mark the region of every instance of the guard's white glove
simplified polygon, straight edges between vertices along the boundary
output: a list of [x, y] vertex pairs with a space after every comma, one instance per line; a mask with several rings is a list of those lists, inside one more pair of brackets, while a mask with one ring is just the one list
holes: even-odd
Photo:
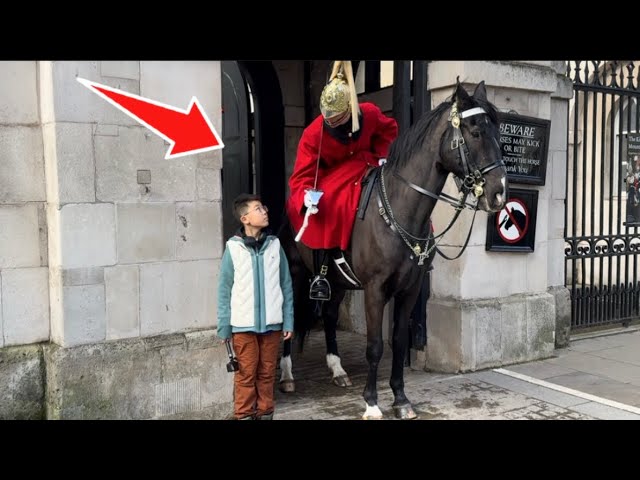
[[304, 206], [308, 208], [312, 207], [313, 205], [313, 204], [310, 193], [308, 192], [306, 192], [304, 198]]
[[386, 158], [380, 158], [378, 162], [380, 167], [381, 166], [383, 165], [387, 162]]

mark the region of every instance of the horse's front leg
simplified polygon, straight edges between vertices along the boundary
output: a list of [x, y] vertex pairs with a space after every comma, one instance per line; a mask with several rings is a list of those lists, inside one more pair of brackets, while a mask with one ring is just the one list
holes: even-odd
[[393, 344], [393, 355], [390, 385], [394, 395], [393, 409], [396, 417], [402, 419], [415, 419], [417, 416], [405, 394], [404, 389], [404, 372], [405, 356], [408, 348], [409, 332], [409, 315], [415, 304], [421, 288], [413, 288], [411, 292], [403, 292], [396, 295], [394, 304], [393, 333], [392, 346]]
[[367, 320], [367, 337], [366, 358], [369, 366], [366, 384], [363, 394], [366, 405], [366, 409], [362, 419], [383, 419], [383, 414], [378, 406], [377, 389], [377, 374], [379, 365], [383, 352], [382, 323], [383, 322], [384, 298], [381, 288], [377, 286], [369, 285], [365, 292], [365, 305]]
[[327, 303], [323, 317], [323, 323], [327, 353], [326, 356], [327, 365], [332, 375], [332, 380], [334, 384], [340, 387], [348, 387], [353, 385], [341, 363], [341, 359], [338, 352], [337, 339], [336, 333], [339, 314], [339, 306], [344, 298], [346, 291], [335, 289], [332, 293], [332, 298]]
[[291, 393], [295, 392], [295, 384], [292, 372], [292, 365], [291, 354], [292, 348], [291, 346], [292, 340], [290, 339], [284, 341], [283, 352], [280, 362], [281, 376], [279, 383], [279, 389], [284, 393]]

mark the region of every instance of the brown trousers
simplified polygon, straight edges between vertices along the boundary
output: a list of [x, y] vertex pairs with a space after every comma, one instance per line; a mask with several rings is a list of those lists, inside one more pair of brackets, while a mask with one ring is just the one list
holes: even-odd
[[282, 335], [282, 331], [273, 331], [263, 334], [258, 334], [250, 332], [233, 333], [233, 347], [237, 357], [239, 368], [234, 375], [234, 409], [236, 418], [241, 418], [249, 416], [259, 416], [274, 412], [274, 397], [277, 360], [280, 342]]

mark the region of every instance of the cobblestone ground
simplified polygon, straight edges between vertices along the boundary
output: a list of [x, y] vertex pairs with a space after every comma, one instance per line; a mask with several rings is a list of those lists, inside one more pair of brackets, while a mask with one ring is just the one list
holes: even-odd
[[[405, 393], [412, 403], [419, 420], [444, 419], [468, 420], [475, 419], [570, 419], [592, 419], [592, 417], [478, 380], [464, 375], [453, 375], [427, 372], [405, 368]], [[353, 382], [353, 387], [343, 388], [333, 385], [325, 359], [324, 335], [322, 331], [313, 331], [302, 354], [293, 353], [293, 370], [296, 381], [296, 393], [285, 394], [278, 391], [276, 396], [277, 406], [275, 418], [285, 420], [359, 420], [364, 412], [365, 405], [362, 395], [366, 379], [365, 340], [363, 336], [341, 331], [337, 333], [343, 367]], [[392, 408], [393, 397], [389, 384], [391, 361], [390, 345], [385, 344], [385, 350], [378, 376], [378, 396], [379, 406], [386, 419], [394, 419]]]

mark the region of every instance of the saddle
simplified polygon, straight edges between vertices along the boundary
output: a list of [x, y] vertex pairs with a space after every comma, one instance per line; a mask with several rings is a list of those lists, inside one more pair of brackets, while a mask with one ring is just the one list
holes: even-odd
[[[329, 252], [325, 250], [316, 250], [314, 253], [314, 269], [317, 273], [311, 281], [309, 294], [309, 298], [313, 300], [325, 301], [331, 299], [331, 288], [326, 276], [328, 269], [329, 257], [331, 257], [338, 271], [344, 279], [356, 288], [361, 288], [362, 284], [353, 271], [341, 250], [333, 250]], [[371, 198], [371, 194], [378, 180], [381, 169], [380, 167], [371, 167], [365, 175], [362, 181], [363, 190], [360, 198], [357, 213], [357, 218], [364, 219], [365, 213], [369, 202]]]

